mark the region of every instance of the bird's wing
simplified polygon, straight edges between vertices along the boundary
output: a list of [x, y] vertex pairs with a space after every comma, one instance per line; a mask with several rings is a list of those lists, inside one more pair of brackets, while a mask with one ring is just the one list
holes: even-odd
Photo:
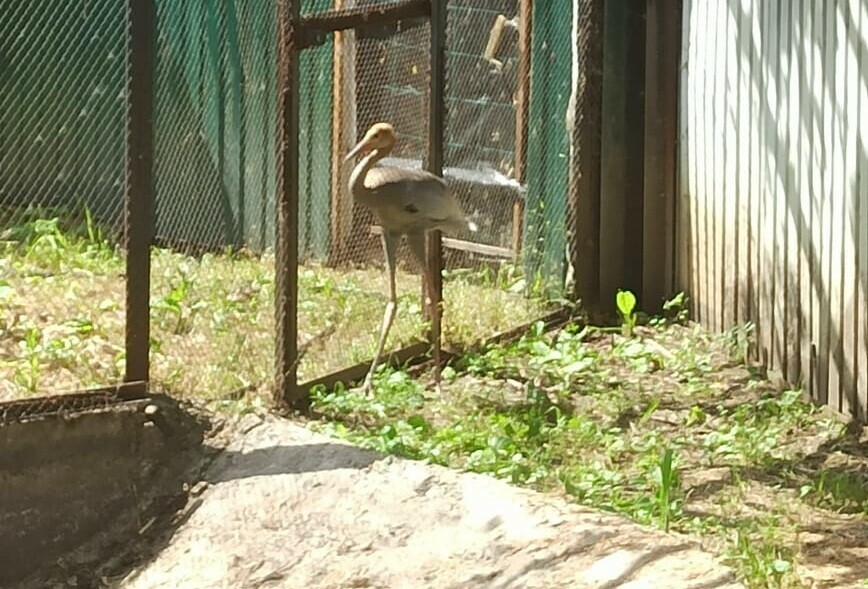
[[371, 203], [378, 212], [383, 222], [409, 231], [418, 228], [425, 229], [439, 227], [448, 229], [461, 230], [468, 224], [457, 202], [450, 193], [443, 179], [423, 170], [387, 167], [376, 167], [371, 169], [365, 179], [365, 184], [372, 192], [374, 197]]
[[384, 187], [399, 184], [411, 184], [421, 188], [439, 186], [445, 189], [446, 185], [442, 178], [424, 170], [379, 166], [371, 169], [366, 176], [364, 180], [364, 184], [366, 188], [374, 190]]

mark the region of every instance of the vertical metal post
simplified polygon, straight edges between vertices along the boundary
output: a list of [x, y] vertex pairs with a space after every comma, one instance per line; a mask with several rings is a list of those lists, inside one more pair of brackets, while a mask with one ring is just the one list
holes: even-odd
[[646, 45], [645, 132], [644, 196], [643, 201], [644, 216], [643, 275], [643, 298], [646, 311], [657, 310], [665, 297], [672, 294], [675, 270], [674, 254], [678, 111], [678, 95], [681, 28], [681, 0], [648, 0]]
[[299, 138], [299, 93], [298, 52], [294, 45], [294, 27], [299, 23], [299, 9], [297, 0], [279, 0], [278, 5], [278, 136], [276, 208], [276, 258], [275, 273], [276, 352], [274, 401], [276, 405], [285, 409], [290, 407], [298, 400], [299, 390], [297, 383], [297, 316], [298, 202], [299, 180], [298, 172]]
[[[126, 360], [124, 382], [129, 383], [146, 383], [149, 377], [150, 297], [150, 248], [153, 238], [154, 216], [153, 145], [153, 110], [155, 7], [154, 0], [127, 0], [128, 63], [127, 82], [128, 101], [127, 106], [126, 171], [124, 222], [126, 257], [126, 317], [125, 348]], [[135, 397], [147, 395], [147, 385], [125, 388], [125, 396]]]
[[[446, 0], [431, 0], [430, 31], [431, 40], [430, 55], [430, 81], [429, 102], [427, 170], [440, 177], [443, 173], [445, 114], [445, 54], [447, 21]], [[443, 262], [441, 232], [435, 231], [428, 236], [427, 251], [429, 271], [432, 277], [434, 292], [432, 307], [442, 310], [442, 276]], [[433, 348], [435, 370], [440, 370], [441, 335], [442, 331], [441, 312], [430, 313], [432, 327], [429, 338]]]
[[579, 297], [587, 310], [598, 306], [600, 294], [600, 208], [601, 186], [602, 112], [604, 0], [573, 0], [573, 85], [567, 121], [570, 132], [570, 185], [568, 202], [570, 231], [570, 261], [575, 273], [575, 291], [572, 296]]

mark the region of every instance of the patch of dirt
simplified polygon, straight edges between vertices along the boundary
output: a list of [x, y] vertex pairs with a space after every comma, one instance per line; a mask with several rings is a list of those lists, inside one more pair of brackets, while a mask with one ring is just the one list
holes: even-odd
[[249, 416], [240, 424], [243, 433], [212, 463], [205, 475], [208, 487], [196, 499], [197, 505], [157, 557], [112, 585], [124, 589], [232, 587], [240, 589], [317, 587], [322, 588], [605, 588], [740, 588], [729, 570], [684, 537], [649, 530], [619, 518], [569, 504], [556, 497], [519, 489], [491, 478], [376, 454], [314, 433], [290, 421], [271, 416], [263, 419]]

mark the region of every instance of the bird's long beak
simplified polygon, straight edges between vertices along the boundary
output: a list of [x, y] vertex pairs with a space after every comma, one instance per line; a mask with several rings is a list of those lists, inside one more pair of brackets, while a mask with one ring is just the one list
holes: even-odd
[[361, 153], [367, 153], [368, 149], [368, 141], [363, 139], [355, 146], [352, 149], [346, 156], [344, 159], [344, 163], [348, 162], [356, 156]]

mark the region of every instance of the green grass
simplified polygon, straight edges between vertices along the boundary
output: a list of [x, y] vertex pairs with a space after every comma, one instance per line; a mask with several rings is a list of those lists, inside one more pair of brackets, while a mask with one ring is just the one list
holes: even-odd
[[[369, 400], [350, 390], [314, 391], [315, 429], [375, 450], [490, 475], [542, 491], [561, 494], [582, 504], [621, 514], [643, 524], [694, 536], [732, 565], [749, 587], [807, 587], [811, 570], [821, 565], [803, 550], [799, 533], [817, 527], [845, 510], [860, 516], [853, 524], [864, 539], [868, 534], [864, 478], [865, 453], [851, 451], [848, 456], [859, 464], [833, 472], [828, 470], [847, 435], [842, 424], [804, 400], [800, 391], [776, 389], [740, 364], [750, 326], [741, 326], [719, 336], [657, 318], [651, 327], [636, 327], [624, 333], [572, 326], [553, 334], [544, 334], [540, 325], [514, 344], [494, 346], [445, 370], [444, 397], [433, 397], [423, 383], [398, 370], [384, 369], [378, 375], [375, 398]], [[831, 533], [824, 541], [840, 541]]]
[[[799, 391], [775, 389], [747, 362], [754, 332], [749, 324], [715, 336], [687, 322], [685, 297], [679, 296], [666, 305], [663, 318], [635, 314], [627, 296], [621, 294], [621, 326], [609, 329], [570, 327], [546, 334], [539, 323], [517, 342], [479, 350], [478, 340], [544, 313], [544, 303], [522, 296], [526, 286], [514, 267], [497, 271], [453, 271], [446, 274], [444, 336], [451, 346], [472, 350], [444, 370], [444, 395], [435, 397], [425, 381], [386, 367], [377, 375], [375, 398], [366, 398], [351, 390], [313, 391], [314, 428], [383, 452], [482, 473], [626, 516], [642, 524], [695, 537], [730, 563], [750, 587], [803, 587], [827, 565], [822, 556], [831, 552], [857, 583], [865, 576], [860, 548], [868, 542], [868, 463], [865, 440], [804, 400]], [[0, 400], [106, 384], [121, 379], [124, 366], [124, 258], [88, 218], [73, 227], [44, 216], [0, 231]], [[273, 258], [230, 252], [193, 257], [162, 249], [152, 250], [152, 386], [176, 396], [199, 398], [225, 410], [267, 409], [273, 362]], [[334, 268], [307, 263], [299, 272], [299, 343], [312, 342], [299, 368], [302, 379], [312, 378], [370, 358], [385, 302], [386, 273], [379, 267]], [[424, 332], [418, 275], [399, 272], [400, 306], [389, 347], [413, 342]]]
[[[0, 399], [89, 387], [119, 381], [124, 370], [124, 256], [87, 217], [83, 223], [65, 226], [58, 218], [35, 218], [0, 231]], [[274, 357], [274, 259], [269, 253], [261, 256], [228, 252], [194, 257], [164, 249], [152, 249], [151, 352], [153, 387], [178, 397], [192, 396], [231, 404], [244, 391], [246, 402], [262, 405], [271, 388]], [[386, 272], [380, 265], [332, 268], [310, 262], [299, 269], [299, 344], [308, 348], [299, 366], [300, 381], [311, 379], [372, 358], [386, 301]], [[470, 346], [482, 338], [540, 315], [546, 308], [542, 301], [523, 297], [521, 277], [505, 266], [500, 272], [455, 272], [445, 280], [444, 341], [455, 347]], [[427, 327], [422, 315], [420, 277], [402, 269], [398, 272], [399, 310], [386, 349], [392, 349], [421, 340]]]

